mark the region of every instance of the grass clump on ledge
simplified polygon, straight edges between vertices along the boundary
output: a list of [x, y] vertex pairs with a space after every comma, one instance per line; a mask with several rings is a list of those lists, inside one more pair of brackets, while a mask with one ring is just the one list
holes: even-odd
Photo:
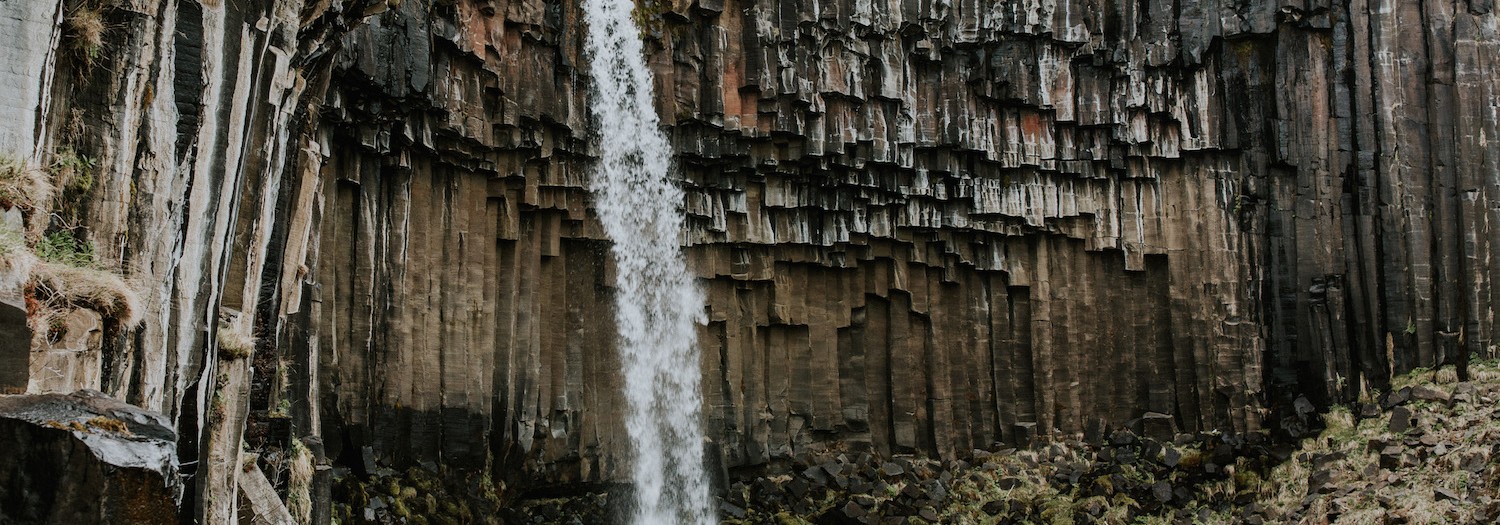
[[61, 303], [93, 309], [105, 317], [114, 319], [127, 329], [134, 328], [141, 320], [141, 298], [119, 275], [99, 269], [75, 266], [61, 263], [42, 261], [33, 266], [32, 275], [38, 298], [48, 303]]
[[30, 211], [39, 205], [44, 205], [51, 200], [54, 190], [45, 171], [31, 168], [23, 162], [4, 155], [0, 155], [0, 207], [18, 207], [25, 211]]
[[139, 324], [142, 314], [142, 302], [135, 290], [118, 275], [101, 267], [95, 259], [92, 246], [75, 238], [71, 232], [60, 230], [44, 237], [35, 247], [36, 256], [39, 260], [31, 269], [31, 282], [37, 298], [44, 306], [40, 321], [45, 327], [52, 315], [66, 310], [65, 306], [90, 308], [107, 318], [115, 319], [124, 329], [130, 329]]
[[220, 356], [224, 359], [231, 360], [247, 358], [253, 354], [255, 341], [247, 329], [236, 324], [220, 323], [217, 339]]
[[64, 14], [63, 27], [63, 36], [67, 46], [85, 70], [89, 69], [102, 54], [106, 33], [109, 29], [103, 15], [104, 6], [102, 2], [91, 0], [75, 0], [69, 2]]
[[47, 171], [29, 167], [24, 162], [0, 153], [0, 208], [15, 208], [21, 211], [27, 223], [31, 225], [25, 233], [26, 241], [30, 242], [38, 240], [47, 222], [45, 218], [49, 216], [56, 191]]
[[[24, 286], [33, 304], [29, 312], [34, 333], [51, 334], [60, 329], [62, 317], [74, 308], [89, 308], [129, 330], [139, 324], [143, 310], [141, 297], [122, 277], [98, 261], [92, 244], [78, 237], [73, 227], [62, 227], [46, 233], [54, 218], [67, 223], [68, 217], [57, 217], [53, 212], [58, 201], [79, 198], [93, 187], [95, 161], [67, 147], [58, 152], [48, 169], [36, 169], [10, 156], [0, 154], [0, 210], [18, 210], [21, 214], [19, 225], [12, 220], [0, 225], [0, 284], [7, 286]], [[58, 182], [63, 184], [65, 196], [59, 196]]]

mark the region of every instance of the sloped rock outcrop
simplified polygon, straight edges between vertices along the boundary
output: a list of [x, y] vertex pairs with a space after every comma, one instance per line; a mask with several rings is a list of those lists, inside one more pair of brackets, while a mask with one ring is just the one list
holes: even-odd
[[[1489, 2], [1086, 2], [688, 0], [639, 3], [663, 121], [670, 129], [688, 202], [687, 254], [708, 295], [702, 340], [710, 450], [726, 469], [837, 448], [951, 458], [994, 443], [1074, 435], [1095, 436], [1152, 412], [1174, 431], [1277, 428], [1271, 409], [1304, 395], [1320, 404], [1388, 385], [1391, 372], [1493, 354], [1495, 208], [1500, 170], [1497, 16]], [[37, 159], [63, 143], [98, 160], [100, 182], [87, 194], [87, 226], [98, 252], [149, 285], [142, 327], [105, 344], [105, 391], [170, 416], [203, 447], [235, 450], [240, 433], [207, 429], [205, 401], [225, 367], [213, 351], [219, 311], [244, 311], [257, 341], [248, 397], [252, 445], [290, 436], [322, 436], [329, 460], [370, 469], [444, 463], [466, 476], [553, 483], [616, 480], [625, 460], [609, 312], [613, 269], [586, 190], [593, 151], [577, 3], [518, 0], [68, 2], [0, 3], [0, 28], [40, 37], [5, 49], [18, 63], [3, 109], [18, 116], [0, 140]], [[63, 40], [64, 6], [95, 5], [118, 33], [96, 61], [31, 42]]]
[[165, 417], [111, 399], [94, 390], [66, 394], [0, 396], [0, 442], [5, 446], [0, 456], [0, 522], [61, 524], [82, 523], [176, 524], [183, 486], [177, 476], [176, 436]]

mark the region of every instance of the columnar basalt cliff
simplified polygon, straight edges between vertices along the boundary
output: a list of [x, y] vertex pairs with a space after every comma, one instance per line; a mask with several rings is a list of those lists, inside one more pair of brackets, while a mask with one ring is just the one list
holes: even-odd
[[[1275, 408], [1299, 396], [1326, 403], [1387, 386], [1391, 372], [1495, 354], [1495, 261], [1500, 245], [1500, 20], [1490, 2], [1303, 1], [643, 0], [636, 9], [687, 202], [686, 254], [707, 298], [700, 340], [710, 451], [723, 467], [749, 467], [831, 448], [955, 457], [994, 443], [1102, 432], [1156, 412], [1181, 430], [1275, 428]], [[137, 329], [107, 331], [99, 380], [105, 392], [177, 420], [184, 462], [196, 458], [194, 512], [211, 521], [233, 512], [240, 439], [258, 447], [317, 437], [320, 460], [363, 469], [438, 464], [461, 480], [488, 474], [518, 487], [627, 478], [608, 244], [591, 209], [588, 181], [596, 155], [579, 2], [527, 0], [41, 0], [0, 3], [3, 57], [0, 143], [9, 155], [45, 165], [64, 146], [97, 162], [80, 231], [141, 289], [145, 321]], [[102, 49], [81, 49], [69, 17], [88, 9], [105, 20]], [[253, 333], [253, 355], [222, 352], [220, 330]]]

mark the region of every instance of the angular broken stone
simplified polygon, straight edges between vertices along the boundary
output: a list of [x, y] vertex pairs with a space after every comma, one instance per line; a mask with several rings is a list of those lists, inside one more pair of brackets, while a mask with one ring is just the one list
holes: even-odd
[[1473, 395], [1477, 393], [1477, 389], [1474, 383], [1470, 382], [1460, 382], [1454, 386], [1452, 393], [1455, 396], [1463, 394]]
[[1151, 489], [1153, 495], [1159, 502], [1166, 503], [1171, 501], [1174, 495], [1172, 486], [1167, 481], [1158, 481], [1153, 484]]
[[746, 516], [746, 510], [738, 506], [726, 501], [721, 501], [719, 507], [720, 516], [728, 516], [737, 519], [744, 519]]
[[1426, 385], [1417, 385], [1411, 388], [1411, 398], [1416, 399], [1447, 404], [1451, 399], [1451, 394], [1443, 389], [1434, 386]]
[[1410, 410], [1403, 406], [1396, 406], [1392, 408], [1388, 428], [1390, 432], [1397, 434], [1403, 434], [1413, 426], [1414, 422], [1414, 417]]
[[1164, 464], [1168, 467], [1175, 467], [1179, 464], [1183, 454], [1175, 448], [1169, 447], [1165, 449], [1164, 458]]
[[1379, 464], [1381, 468], [1392, 470], [1400, 468], [1402, 464], [1402, 458], [1405, 449], [1398, 445], [1392, 445], [1384, 448], [1380, 453]]
[[1404, 404], [1410, 400], [1412, 395], [1412, 391], [1411, 387], [1404, 387], [1404, 388], [1388, 393], [1385, 397], [1383, 404], [1384, 408], [1389, 409]]

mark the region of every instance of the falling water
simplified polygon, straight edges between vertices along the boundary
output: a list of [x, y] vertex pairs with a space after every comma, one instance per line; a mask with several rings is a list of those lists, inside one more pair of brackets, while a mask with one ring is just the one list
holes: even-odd
[[653, 106], [651, 75], [645, 63], [639, 31], [631, 18], [632, 0], [584, 0], [593, 89], [592, 111], [600, 127], [600, 163], [591, 185], [599, 218], [612, 241], [617, 267], [616, 310], [628, 408], [625, 424], [634, 447], [635, 523], [642, 525], [713, 523], [703, 463], [703, 437], [700, 420], [699, 368], [694, 324], [702, 315], [703, 300], [688, 271], [677, 242], [683, 225], [681, 189], [669, 181], [670, 151]]

